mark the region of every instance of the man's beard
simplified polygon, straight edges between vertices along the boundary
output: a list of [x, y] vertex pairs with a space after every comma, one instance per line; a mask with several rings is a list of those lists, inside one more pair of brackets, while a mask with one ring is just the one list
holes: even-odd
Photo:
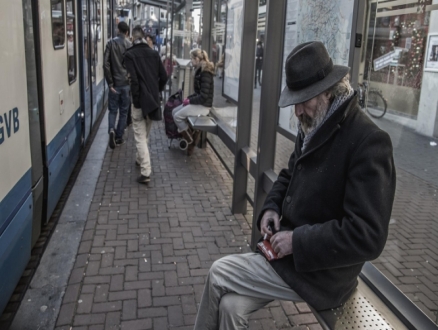
[[301, 127], [305, 135], [307, 135], [316, 129], [323, 121], [325, 117], [328, 110], [329, 105], [329, 101], [325, 102], [323, 97], [321, 95], [319, 98], [318, 96], [317, 110], [316, 110], [314, 118], [311, 117], [304, 113], [302, 115], [298, 116], [298, 118], [301, 124]]

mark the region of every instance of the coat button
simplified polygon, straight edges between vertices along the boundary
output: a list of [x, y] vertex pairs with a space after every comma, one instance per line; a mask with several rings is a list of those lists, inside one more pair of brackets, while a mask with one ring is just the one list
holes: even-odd
[[300, 164], [298, 164], [297, 169], [300, 170], [302, 169], [302, 165]]
[[292, 199], [291, 196], [287, 196], [286, 201], [288, 203], [290, 203]]

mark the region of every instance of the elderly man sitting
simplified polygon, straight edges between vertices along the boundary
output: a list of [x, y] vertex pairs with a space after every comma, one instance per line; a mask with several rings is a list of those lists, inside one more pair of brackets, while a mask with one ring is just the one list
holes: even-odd
[[289, 55], [286, 62], [287, 87], [282, 92], [279, 103], [280, 108], [295, 104], [295, 112], [300, 124], [294, 151], [291, 155], [287, 169], [283, 169], [267, 197], [258, 221], [258, 228], [266, 238], [265, 245], [271, 245], [276, 257], [266, 257], [260, 252], [228, 256], [216, 261], [210, 269], [195, 324], [195, 330], [232, 329], [247, 329], [249, 315], [275, 299], [298, 301], [305, 301], [317, 310], [333, 308], [345, 302], [357, 285], [357, 277], [364, 263], [379, 256], [385, 245], [395, 190], [396, 176], [392, 152], [392, 145], [388, 134], [377, 127], [358, 106], [358, 97], [349, 84], [347, 77], [350, 68], [333, 64], [327, 51], [321, 42], [309, 42], [297, 46]]

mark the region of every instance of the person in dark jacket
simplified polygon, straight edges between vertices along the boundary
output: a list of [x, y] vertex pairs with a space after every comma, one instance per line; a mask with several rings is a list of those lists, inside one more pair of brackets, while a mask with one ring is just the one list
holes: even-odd
[[[110, 90], [108, 100], [108, 108], [109, 112], [108, 119], [109, 145], [112, 150], [117, 145], [124, 144], [123, 136], [130, 104], [130, 88], [126, 70], [123, 64], [123, 55], [130, 46], [131, 48], [131, 43], [128, 39], [129, 27], [125, 22], [120, 22], [118, 25], [119, 34], [107, 43], [104, 55], [104, 75]], [[116, 123], [117, 113], [119, 117], [116, 129]]]
[[190, 156], [193, 152], [195, 146], [199, 141], [200, 135], [200, 131], [191, 132], [187, 122], [187, 116], [208, 115], [212, 106], [214, 91], [214, 83], [213, 79], [214, 75], [214, 64], [210, 62], [207, 53], [203, 50], [199, 49], [195, 49], [190, 52], [192, 64], [195, 68], [194, 87], [194, 93], [184, 100], [183, 104], [173, 110], [172, 113], [175, 123], [183, 137], [188, 143], [187, 154]]
[[348, 67], [334, 65], [324, 45], [316, 41], [298, 45], [287, 58], [285, 68], [287, 85], [280, 96], [279, 107], [295, 105], [295, 114], [299, 120], [299, 128], [294, 150], [289, 161], [288, 168], [282, 170], [267, 197], [258, 219], [257, 226], [266, 239], [259, 242], [271, 246], [277, 257], [271, 260], [258, 250], [254, 253], [227, 256], [214, 262], [209, 272], [195, 325], [195, 330], [220, 329], [245, 329], [250, 314], [276, 299], [306, 302], [317, 310], [334, 308], [346, 302], [357, 285], [357, 278], [364, 263], [378, 257], [385, 246], [395, 191], [396, 177], [391, 140], [388, 134], [377, 127], [358, 106], [358, 96], [351, 87], [348, 80]]
[[144, 32], [139, 24], [133, 30], [133, 46], [125, 53], [124, 62], [129, 75], [132, 95], [132, 105], [131, 112], [133, 123], [133, 127], [137, 150], [136, 159], [136, 165], [141, 167], [141, 175], [137, 178], [137, 182], [144, 184], [150, 182], [151, 168], [150, 156], [148, 148], [148, 138], [153, 120], [162, 120], [161, 106], [160, 102], [159, 93], [163, 90], [167, 80], [167, 75], [158, 53], [150, 48], [144, 38]]
[[255, 71], [255, 75], [254, 88], [257, 88], [257, 80], [258, 82], [261, 87], [261, 78], [263, 62], [263, 51], [264, 53], [262, 42], [260, 41], [258, 42], [257, 43], [256, 56]]

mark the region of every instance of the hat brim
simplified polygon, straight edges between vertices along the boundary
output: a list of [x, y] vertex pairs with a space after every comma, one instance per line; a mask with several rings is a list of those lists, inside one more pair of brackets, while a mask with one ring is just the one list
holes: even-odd
[[297, 104], [305, 102], [313, 98], [322, 93], [334, 85], [341, 80], [346, 76], [350, 69], [349, 67], [337, 65], [334, 65], [332, 71], [324, 79], [317, 82], [307, 87], [300, 90], [291, 90], [286, 86], [282, 91], [278, 105], [282, 108], [288, 106]]

